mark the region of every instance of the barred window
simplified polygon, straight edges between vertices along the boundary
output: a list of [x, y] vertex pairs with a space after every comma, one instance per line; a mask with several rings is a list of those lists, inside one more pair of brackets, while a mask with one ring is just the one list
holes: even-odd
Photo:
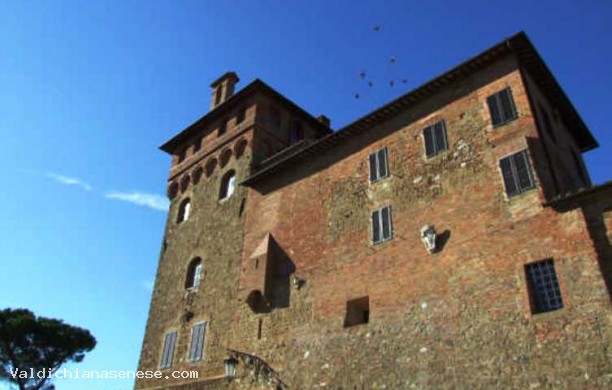
[[369, 155], [370, 179], [371, 182], [375, 182], [388, 176], [389, 174], [387, 155], [387, 151], [386, 147], [385, 147]]
[[202, 360], [203, 356], [203, 350], [205, 338], [206, 324], [205, 322], [201, 322], [193, 325], [191, 331], [191, 340], [188, 359], [192, 362]]
[[563, 308], [563, 303], [553, 259], [547, 259], [545, 260], [525, 265], [527, 279], [529, 296], [530, 296], [531, 309], [534, 314], [552, 311]]
[[391, 206], [387, 206], [380, 209], [376, 210], [372, 213], [372, 243], [378, 243], [392, 239], [392, 227]]
[[170, 332], [166, 333], [164, 340], [160, 365], [160, 369], [163, 369], [171, 367], [173, 362], [173, 358], [176, 340], [177, 333], [175, 330]]
[[499, 163], [505, 187], [506, 192], [509, 197], [517, 195], [535, 187], [533, 176], [531, 169], [527, 149], [501, 159]]
[[424, 140], [425, 144], [425, 151], [428, 158], [436, 155], [443, 151], [448, 149], [448, 144], [447, 139], [445, 122], [442, 120], [432, 125], [427, 127], [423, 131]]
[[517, 118], [517, 114], [512, 95], [511, 89], [508, 87], [488, 97], [487, 102], [489, 109], [493, 126], [495, 127], [500, 126]]

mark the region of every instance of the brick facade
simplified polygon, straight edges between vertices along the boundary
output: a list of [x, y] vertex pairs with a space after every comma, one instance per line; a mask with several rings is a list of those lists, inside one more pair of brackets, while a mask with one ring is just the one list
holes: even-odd
[[[166, 331], [178, 331], [172, 367], [166, 370], [198, 370], [199, 380], [137, 380], [136, 389], [297, 388], [369, 389], [374, 388], [612, 388], [611, 338], [612, 185], [592, 186], [580, 154], [598, 145], [523, 34], [519, 34], [336, 133], [258, 80], [218, 104], [211, 112], [161, 147], [175, 156], [168, 187], [171, 204], [140, 361], [139, 370], [158, 370]], [[534, 296], [525, 265], [552, 258], [563, 308], [534, 315]], [[499, 160], [526, 149], [534, 186], [515, 196], [507, 196]], [[506, 87], [511, 93], [517, 118], [494, 128], [487, 98]], [[425, 157], [423, 128], [444, 120], [448, 148], [432, 157]], [[372, 243], [372, 211], [390, 205], [392, 238], [381, 243]], [[207, 322], [203, 361], [187, 361], [193, 323]], [[369, 155], [386, 147], [389, 175], [371, 183], [369, 179]], [[204, 261], [198, 291], [184, 289], [188, 265], [196, 256]], [[219, 200], [220, 180], [232, 169], [236, 174], [236, 189], [230, 198]], [[241, 358], [234, 381], [223, 381], [223, 360], [231, 353]], [[423, 225], [433, 225], [438, 233], [434, 253], [427, 252], [420, 234]], [[181, 202], [189, 196], [191, 208], [188, 220], [176, 223]], [[227, 131], [219, 136], [218, 125], [227, 120]], [[265, 362], [257, 375], [253, 375], [259, 361]], [[347, 314], [352, 322], [366, 322], [347, 327]], [[203, 140], [199, 150], [193, 151], [197, 139]], [[235, 123], [242, 109], [245, 120]]]

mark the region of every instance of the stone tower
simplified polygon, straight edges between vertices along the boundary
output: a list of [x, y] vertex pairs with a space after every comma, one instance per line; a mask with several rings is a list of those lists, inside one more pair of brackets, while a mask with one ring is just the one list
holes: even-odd
[[[298, 147], [330, 133], [328, 120], [324, 117], [316, 119], [257, 79], [235, 95], [235, 85], [239, 80], [235, 72], [228, 72], [212, 83], [211, 108], [207, 114], [163, 145], [161, 149], [174, 157], [168, 180], [167, 194], [171, 201], [139, 366], [141, 370], [154, 370], [164, 368], [199, 371], [199, 378], [216, 378], [224, 375], [223, 362], [232, 343], [233, 318], [243, 309], [245, 301], [237, 299], [240, 295], [244, 226], [250, 189], [239, 184], [252, 173], [252, 167], [270, 159], [273, 154], [279, 157], [278, 152]], [[136, 388], [145, 388], [151, 385], [151, 381], [139, 380]]]

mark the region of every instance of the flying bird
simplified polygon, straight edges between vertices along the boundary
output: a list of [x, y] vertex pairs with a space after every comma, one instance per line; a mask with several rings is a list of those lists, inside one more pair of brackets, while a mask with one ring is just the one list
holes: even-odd
[[366, 73], [365, 71], [362, 71], [360, 74], [361, 79], [365, 79]]
[[408, 80], [406, 79], [402, 79], [402, 83], [405, 84], [407, 84]]
[[374, 27], [374, 31], [377, 32], [379, 32], [381, 28], [381, 27], [377, 25], [377, 26]]
[[394, 80], [390, 80], [390, 87], [392, 88], [394, 85]]
[[357, 93], [354, 95], [355, 99], [359, 99], [360, 97], [359, 93]]
[[368, 83], [368, 87], [371, 87], [369, 88], [373, 87], [373, 83], [371, 81], [369, 82]]
[[390, 61], [391, 63], [395, 63], [396, 62], [396, 58], [397, 57], [394, 56], [390, 57]]

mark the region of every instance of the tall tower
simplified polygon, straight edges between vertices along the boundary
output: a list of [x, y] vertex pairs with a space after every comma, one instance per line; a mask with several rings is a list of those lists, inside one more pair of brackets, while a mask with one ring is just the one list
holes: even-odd
[[280, 151], [304, 144], [329, 133], [329, 121], [324, 117], [316, 119], [257, 79], [234, 95], [234, 88], [239, 79], [235, 72], [227, 72], [211, 84], [212, 92], [209, 112], [163, 145], [161, 149], [173, 157], [168, 180], [167, 194], [171, 201], [139, 365], [140, 370], [161, 370], [164, 375], [177, 370], [198, 371], [198, 378], [158, 379], [138, 379], [136, 389], [156, 388], [161, 385], [179, 389], [197, 382], [199, 386], [220, 380], [224, 374], [223, 361], [227, 358], [232, 336], [232, 320], [246, 303], [238, 292], [241, 282], [245, 212], [251, 190], [239, 184], [262, 162], [269, 163], [273, 154], [278, 158]]

